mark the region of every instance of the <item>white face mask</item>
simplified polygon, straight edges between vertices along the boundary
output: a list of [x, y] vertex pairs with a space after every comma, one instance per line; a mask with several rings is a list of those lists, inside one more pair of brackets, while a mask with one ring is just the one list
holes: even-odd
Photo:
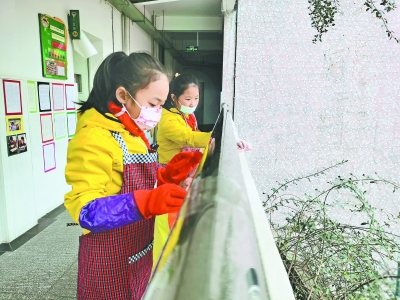
[[186, 114], [190, 114], [194, 113], [195, 109], [196, 111], [197, 106], [191, 107], [185, 106], [181, 104], [179, 105], [181, 105], [179, 110], [183, 113]]
[[129, 95], [132, 99], [141, 109], [139, 116], [135, 119], [131, 117], [131, 116], [124, 105], [123, 104], [123, 108], [126, 112], [137, 125], [143, 130], [149, 130], [154, 128], [159, 122], [161, 118], [162, 113], [162, 109], [160, 108], [156, 108], [144, 106], [142, 106], [128, 93]]

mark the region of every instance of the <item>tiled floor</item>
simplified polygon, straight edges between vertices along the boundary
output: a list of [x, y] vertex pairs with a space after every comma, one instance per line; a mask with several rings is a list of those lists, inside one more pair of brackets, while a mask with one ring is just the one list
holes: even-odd
[[[45, 216], [39, 222], [39, 224], [29, 231], [20, 239], [19, 243], [11, 243], [10, 246], [14, 251], [7, 251], [0, 254], [0, 300], [57, 300], [76, 299], [77, 264], [78, 244], [78, 239], [81, 233], [80, 227], [76, 226], [66, 226], [72, 221], [67, 212], [63, 211], [57, 216]], [[61, 211], [56, 211], [52, 213], [57, 215]]]

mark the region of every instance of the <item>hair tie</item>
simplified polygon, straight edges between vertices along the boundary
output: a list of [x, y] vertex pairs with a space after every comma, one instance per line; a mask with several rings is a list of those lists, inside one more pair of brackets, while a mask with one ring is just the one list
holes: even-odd
[[175, 78], [179, 76], [181, 75], [179, 73], [175, 73]]

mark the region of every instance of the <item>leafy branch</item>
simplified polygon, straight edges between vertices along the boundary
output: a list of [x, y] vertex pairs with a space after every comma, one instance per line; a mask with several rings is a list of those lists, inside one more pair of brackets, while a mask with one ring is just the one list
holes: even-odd
[[[335, 17], [338, 11], [339, 5], [339, 0], [308, 0], [310, 13], [309, 14], [311, 18], [311, 26], [317, 30], [317, 34], [315, 34], [313, 39], [313, 43], [316, 43], [317, 41], [322, 42], [322, 35], [328, 31], [328, 29], [335, 26]], [[387, 19], [385, 18], [386, 14], [396, 9], [396, 3], [392, 0], [380, 0], [379, 4], [374, 0], [363, 0], [366, 2], [363, 3], [367, 10], [382, 22], [389, 39], [394, 39], [398, 43], [400, 43], [400, 39], [395, 36], [393, 31], [389, 28]]]
[[310, 13], [309, 14], [311, 18], [311, 25], [317, 30], [317, 34], [314, 36], [313, 43], [315, 43], [318, 41], [322, 41], [322, 35], [327, 32], [329, 27], [335, 26], [335, 16], [338, 10], [339, 3], [335, 0], [308, 0]]
[[367, 8], [366, 7], [366, 11], [370, 11], [371, 13], [375, 15], [375, 17], [381, 20], [384, 26], [389, 39], [393, 39], [398, 43], [400, 43], [400, 42], [399, 38], [395, 37], [393, 31], [389, 29], [387, 19], [383, 16], [386, 14], [396, 9], [396, 5], [394, 1], [386, 0], [379, 0], [381, 1], [380, 5], [381, 9], [377, 8], [376, 1], [372, 0], [366, 0], [364, 4]]

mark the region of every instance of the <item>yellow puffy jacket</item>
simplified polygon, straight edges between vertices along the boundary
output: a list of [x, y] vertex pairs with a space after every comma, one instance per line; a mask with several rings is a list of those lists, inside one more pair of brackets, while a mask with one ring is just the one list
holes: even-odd
[[181, 151], [183, 147], [202, 148], [207, 147], [211, 137], [211, 132], [207, 132], [193, 131], [190, 126], [187, 125], [185, 121], [175, 108], [172, 108], [171, 111], [164, 109], [162, 111], [162, 116], [157, 128], [157, 142], [159, 146], [158, 151], [159, 159], [159, 163], [164, 164], [168, 163], [173, 157]]
[[[200, 148], [205, 148], [208, 146], [211, 136], [211, 132], [205, 132], [193, 131], [174, 107], [171, 111], [164, 109], [162, 111], [162, 116], [157, 131], [157, 137], [159, 160], [160, 164], [166, 164], [177, 154], [181, 152], [183, 147]], [[156, 217], [154, 235], [153, 262], [156, 263], [161, 253], [170, 231], [167, 214]]]
[[[123, 182], [123, 154], [119, 144], [111, 134], [111, 131], [119, 132], [127, 145], [129, 153], [139, 154], [143, 154], [147, 153], [147, 148], [143, 140], [139, 137], [132, 136], [118, 120], [110, 114], [106, 117], [92, 108], [78, 115], [78, 121], [75, 135], [68, 144], [67, 162], [65, 173], [66, 181], [73, 189], [65, 195], [64, 205], [74, 221], [79, 223], [79, 216], [82, 208], [89, 202], [98, 198], [115, 195], [119, 193]], [[83, 229], [84, 233], [88, 233], [90, 231]]]

